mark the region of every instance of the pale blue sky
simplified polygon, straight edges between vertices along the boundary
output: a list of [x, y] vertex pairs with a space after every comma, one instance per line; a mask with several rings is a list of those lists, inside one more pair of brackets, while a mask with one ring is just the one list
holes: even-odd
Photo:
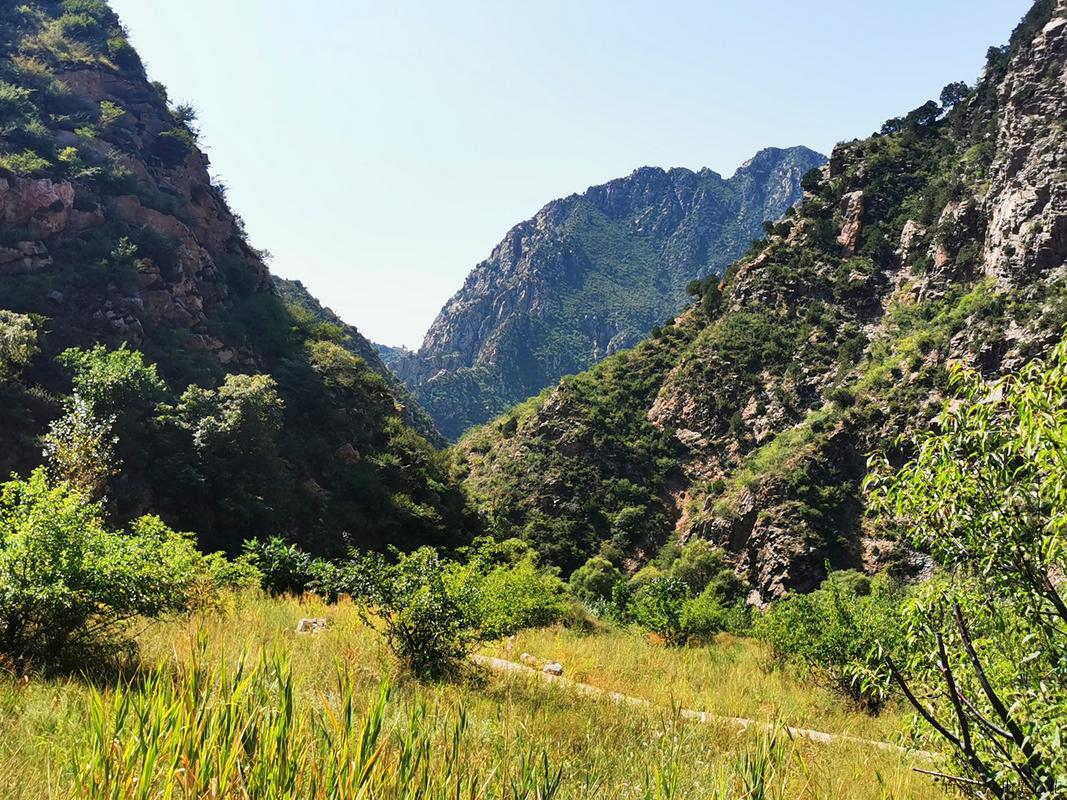
[[204, 144], [237, 212], [245, 218], [254, 244], [274, 252], [273, 271], [303, 280], [324, 302], [376, 341], [416, 347], [436, 313], [507, 230], [551, 200], [625, 174], [642, 165], [708, 167], [727, 175], [760, 147], [803, 144], [828, 153], [836, 141], [867, 135], [883, 122], [937, 96], [945, 82], [976, 78], [989, 45], [1002, 44], [1031, 0], [648, 0], [585, 0], [412, 2], [404, 0], [110, 0], [126, 23], [152, 77], [168, 85], [172, 99], [198, 108]]

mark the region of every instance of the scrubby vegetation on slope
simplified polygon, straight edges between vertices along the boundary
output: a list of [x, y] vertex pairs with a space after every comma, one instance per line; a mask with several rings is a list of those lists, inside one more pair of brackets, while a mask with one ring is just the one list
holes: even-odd
[[[923, 567], [884, 527], [864, 520], [863, 480], [868, 453], [905, 432], [925, 427], [948, 394], [950, 365], [969, 362], [990, 376], [1005, 372], [1048, 350], [1063, 330], [1067, 283], [1062, 270], [1062, 202], [1020, 207], [1014, 181], [1034, 181], [1036, 197], [1060, 192], [1047, 169], [1015, 174], [1012, 152], [1045, 152], [1054, 160], [1063, 130], [1042, 125], [1045, 111], [1031, 99], [1040, 93], [1044, 107], [1064, 105], [1063, 87], [1052, 78], [1063, 65], [1062, 29], [1052, 26], [1046, 42], [1041, 30], [1054, 14], [1051, 3], [1037, 3], [1005, 48], [992, 48], [986, 73], [974, 88], [954, 83], [934, 102], [887, 122], [880, 134], [837, 146], [828, 166], [804, 176], [805, 200], [723, 275], [692, 283], [693, 307], [631, 351], [617, 355], [466, 436], [456, 447], [455, 466], [473, 501], [496, 529], [526, 537], [568, 572], [598, 553], [632, 571], [675, 535], [707, 537], [730, 552], [740, 571], [762, 600], [819, 586], [828, 563], [837, 568], [891, 567], [903, 575]], [[1039, 142], [1016, 141], [1025, 124]]]
[[[162, 86], [150, 84], [115, 15], [102, 0], [41, 1], [5, 5], [0, 11], [0, 337], [0, 474], [27, 473], [41, 462], [40, 438], [51, 428], [61, 438], [92, 431], [116, 456], [97, 490], [108, 497], [108, 511], [120, 525], [151, 510], [179, 529], [196, 531], [204, 546], [236, 552], [243, 538], [282, 534], [316, 550], [342, 554], [349, 545], [373, 546], [463, 542], [474, 529], [437, 453], [405, 421], [434, 434], [415, 406], [397, 397], [398, 387], [362, 336], [308, 310], [308, 297], [279, 297], [259, 252], [248, 244], [241, 222], [227, 207], [224, 188], [210, 180], [191, 108], [171, 105]], [[126, 396], [88, 398], [81, 383], [122, 381], [110, 370], [152, 372]]]

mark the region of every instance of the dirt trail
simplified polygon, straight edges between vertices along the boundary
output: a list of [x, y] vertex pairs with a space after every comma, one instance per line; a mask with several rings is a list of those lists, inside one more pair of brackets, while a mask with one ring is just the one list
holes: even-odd
[[[706, 724], [722, 724], [743, 730], [752, 729], [772, 731], [775, 725], [745, 718], [724, 716], [684, 708], [673, 710], [641, 698], [623, 694], [544, 672], [523, 664], [488, 656], [475, 655], [471, 658], [477, 663], [496, 672], [521, 674], [562, 685], [578, 694], [609, 699], [616, 703], [640, 707], [652, 710], [677, 713], [682, 718]], [[937, 754], [927, 751], [911, 749], [890, 743], [842, 734], [831, 734], [815, 730], [783, 726], [791, 736], [825, 744], [845, 742], [926, 759], [937, 759]]]

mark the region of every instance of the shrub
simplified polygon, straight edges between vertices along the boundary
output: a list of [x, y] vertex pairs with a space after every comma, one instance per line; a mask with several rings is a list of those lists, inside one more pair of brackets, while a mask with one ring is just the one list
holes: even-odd
[[187, 607], [189, 589], [203, 563], [190, 537], [170, 531], [156, 516], [138, 519], [127, 534], [106, 529], [101, 507], [68, 483], [51, 483], [41, 468], [25, 480], [13, 479], [0, 487], [0, 649], [20, 672], [29, 666], [72, 666], [90, 650], [106, 648], [113, 653], [124, 642], [123, 624], [137, 616], [153, 617]]
[[622, 571], [607, 559], [601, 556], [594, 556], [572, 574], [569, 581], [571, 592], [579, 599], [585, 602], [611, 601], [613, 587], [624, 578]]
[[709, 641], [713, 638], [715, 634], [725, 629], [727, 622], [727, 612], [723, 607], [716, 593], [712, 590], [706, 590], [697, 596], [686, 601], [682, 607], [681, 626], [683, 634], [688, 640]]
[[296, 545], [287, 542], [279, 536], [273, 536], [263, 540], [249, 540], [244, 542], [243, 551], [245, 560], [261, 574], [261, 586], [269, 592], [276, 595], [287, 593], [300, 594], [307, 590], [311, 581], [316, 577], [320, 582], [320, 588], [325, 586], [324, 579], [328, 578], [320, 567], [316, 575], [312, 573], [312, 558]]
[[873, 505], [910, 534], [913, 542], [931, 553], [945, 571], [947, 579], [918, 592], [907, 610], [909, 649], [905, 659], [895, 656], [895, 677], [921, 716], [951, 746], [963, 781], [957, 785], [975, 797], [1063, 797], [1067, 760], [1062, 739], [1067, 705], [1067, 605], [1063, 592], [1067, 559], [1063, 545], [1067, 518], [1067, 338], [1063, 338], [1046, 361], [1034, 360], [1016, 375], [991, 384], [976, 373], [958, 369], [953, 378], [960, 401], [946, 407], [934, 431], [917, 436], [915, 457], [897, 471], [878, 459], [871, 480]]
[[30, 150], [25, 150], [17, 153], [6, 153], [0, 154], [0, 170], [5, 170], [17, 176], [34, 176], [45, 172], [52, 166], [51, 162]]
[[386, 642], [403, 666], [420, 680], [434, 680], [454, 675], [472, 650], [480, 644], [533, 625], [544, 625], [559, 620], [566, 611], [562, 583], [555, 574], [538, 569], [527, 545], [513, 540], [499, 544], [483, 540], [476, 543], [466, 564], [445, 559], [433, 548], [423, 547], [409, 554], [394, 553], [395, 562], [390, 563], [377, 554], [357, 557], [350, 575], [352, 593], [364, 599], [368, 624], [381, 626]]
[[51, 476], [58, 481], [66, 481], [92, 499], [99, 499], [103, 496], [108, 480], [119, 472], [121, 461], [116, 457], [114, 449], [117, 439], [113, 432], [115, 416], [99, 417], [89, 402], [75, 393], [67, 402], [67, 411], [63, 416], [51, 423], [48, 433], [44, 436], [44, 453]]
[[684, 644], [687, 637], [682, 622], [684, 606], [691, 596], [688, 586], [680, 579], [670, 576], [656, 576], [635, 592], [631, 608], [632, 616], [638, 624], [663, 638], [666, 644], [673, 646]]
[[859, 594], [862, 584], [848, 576], [836, 578], [831, 575], [818, 590], [806, 595], [788, 595], [772, 605], [769, 610], [756, 620], [755, 634], [769, 643], [777, 659], [798, 663], [821, 682], [846, 695], [862, 707], [873, 713], [881, 709], [890, 696], [890, 674], [882, 653], [895, 651], [900, 643], [902, 593], [887, 578], [881, 577], [869, 587], [867, 594]]
[[516, 538], [498, 542], [490, 538], [480, 538], [464, 553], [469, 557], [466, 564], [449, 566], [450, 580], [457, 584], [467, 584], [475, 587], [475, 611], [481, 636], [492, 639], [508, 635], [522, 628], [547, 626], [559, 620], [566, 611], [564, 587], [555, 570], [545, 570], [538, 567], [536, 552], [526, 543]]
[[0, 383], [15, 376], [21, 368], [28, 364], [38, 351], [36, 327], [30, 317], [12, 312], [4, 309], [0, 309]]

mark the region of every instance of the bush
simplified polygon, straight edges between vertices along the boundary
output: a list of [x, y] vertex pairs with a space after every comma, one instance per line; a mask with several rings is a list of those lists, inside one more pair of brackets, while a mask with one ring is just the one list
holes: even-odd
[[17, 375], [20, 369], [29, 363], [38, 351], [36, 327], [30, 317], [12, 312], [4, 309], [0, 309], [0, 383]]
[[605, 602], [611, 601], [613, 588], [623, 579], [623, 572], [607, 559], [601, 556], [594, 556], [572, 574], [569, 581], [571, 592], [579, 599], [586, 603]]
[[953, 378], [960, 401], [947, 406], [933, 430], [916, 436], [914, 459], [895, 471], [883, 457], [870, 478], [873, 505], [907, 532], [914, 544], [930, 553], [944, 570], [945, 578], [922, 587], [907, 606], [906, 626], [909, 648], [902, 658], [894, 653], [899, 685], [910, 686], [908, 698], [919, 713], [951, 746], [962, 789], [974, 797], [1063, 797], [1067, 762], [1062, 736], [1067, 718], [1067, 607], [1063, 579], [1067, 566], [1064, 544], [1067, 495], [1067, 337], [1054, 348], [1047, 361], [1034, 360], [1018, 373], [991, 384], [974, 372], [958, 369]]
[[321, 583], [325, 577], [321, 569], [314, 575], [312, 571], [313, 563], [311, 557], [294, 544], [290, 544], [280, 537], [275, 536], [262, 540], [249, 540], [244, 542], [244, 556], [247, 562], [261, 574], [261, 585], [267, 591], [276, 595], [287, 593], [301, 594], [307, 590], [311, 581], [316, 577]]
[[352, 593], [363, 597], [368, 624], [381, 624], [386, 643], [404, 667], [420, 680], [435, 680], [456, 674], [471, 651], [480, 644], [533, 625], [544, 625], [559, 620], [566, 610], [562, 583], [555, 574], [538, 569], [526, 544], [512, 540], [499, 544], [482, 540], [474, 546], [465, 565], [445, 559], [433, 548], [423, 547], [409, 554], [394, 553], [394, 564], [375, 554], [355, 559], [355, 568], [350, 574]]
[[631, 608], [631, 612], [635, 621], [644, 628], [662, 637], [667, 645], [674, 646], [684, 644], [687, 638], [683, 625], [683, 609], [691, 595], [688, 586], [680, 579], [670, 576], [658, 576], [652, 578], [635, 593]]
[[670, 574], [683, 581], [694, 595], [702, 593], [705, 589], [712, 588], [713, 594], [724, 608], [744, 596], [745, 590], [744, 582], [737, 576], [727, 562], [725, 552], [704, 539], [694, 538], [682, 548], [679, 556], [670, 566]]
[[41, 468], [25, 480], [14, 479], [0, 486], [0, 650], [19, 672], [30, 666], [77, 666], [88, 652], [106, 650], [113, 654], [126, 642], [122, 625], [137, 616], [153, 617], [188, 607], [190, 586], [203, 571], [203, 559], [188, 536], [171, 531], [156, 517], [145, 517], [135, 522], [127, 534], [107, 530], [101, 507], [68, 483], [51, 484]]
[[706, 590], [683, 604], [681, 622], [682, 631], [687, 640], [694, 640], [704, 642], [710, 641], [715, 634], [725, 629], [727, 624], [727, 614], [714, 590]]
[[883, 656], [885, 652], [895, 652], [900, 642], [902, 592], [884, 576], [865, 586], [850, 573], [837, 578], [832, 574], [817, 591], [804, 595], [788, 595], [775, 603], [755, 622], [756, 635], [770, 643], [776, 657], [802, 666], [821, 682], [842, 693], [870, 712], [877, 713], [889, 698], [891, 677]]

